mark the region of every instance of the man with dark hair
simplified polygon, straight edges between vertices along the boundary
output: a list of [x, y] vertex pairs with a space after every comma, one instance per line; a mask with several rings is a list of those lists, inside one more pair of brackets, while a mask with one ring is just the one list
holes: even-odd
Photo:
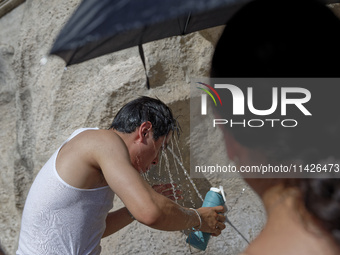
[[[173, 132], [178, 131], [178, 125], [169, 108], [159, 100], [147, 97], [141, 97], [127, 104], [119, 111], [112, 124], [111, 128], [107, 130], [91, 129], [79, 129], [72, 134], [53, 155], [40, 171], [35, 180], [28, 195], [23, 213], [19, 244], [17, 254], [101, 254], [100, 239], [117, 231], [129, 224], [135, 219], [144, 224], [156, 229], [171, 231], [195, 228], [218, 236], [225, 227], [224, 221], [225, 217], [221, 213], [225, 211], [222, 206], [209, 208], [189, 209], [181, 206], [152, 189], [139, 174], [148, 171], [151, 165], [158, 163], [158, 158], [161, 150], [167, 146]], [[109, 212], [113, 205], [114, 194], [118, 195], [126, 207], [113, 212]]]
[[128, 103], [119, 111], [114, 119], [112, 124], [110, 127], [120, 132], [125, 133], [132, 133], [137, 128], [145, 121], [150, 121], [153, 126], [153, 137], [156, 141], [160, 137], [169, 134], [170, 131], [174, 131], [179, 132], [179, 127], [177, 121], [173, 117], [171, 110], [164, 104], [159, 100], [144, 96]]

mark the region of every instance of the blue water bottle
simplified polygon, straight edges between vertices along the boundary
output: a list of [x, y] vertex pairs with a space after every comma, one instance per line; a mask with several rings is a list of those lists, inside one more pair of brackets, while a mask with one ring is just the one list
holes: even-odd
[[[213, 207], [217, 206], [222, 205], [224, 206], [226, 201], [225, 194], [221, 185], [218, 189], [213, 187], [207, 193], [203, 202], [202, 208], [203, 207]], [[211, 234], [199, 231], [194, 231], [196, 232], [191, 232], [186, 240], [187, 243], [196, 248], [205, 251]]]

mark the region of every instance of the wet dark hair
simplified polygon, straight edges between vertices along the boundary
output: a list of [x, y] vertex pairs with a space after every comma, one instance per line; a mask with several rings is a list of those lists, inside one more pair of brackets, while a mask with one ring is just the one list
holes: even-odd
[[212, 63], [211, 77], [339, 77], [339, 67], [335, 61], [339, 61], [339, 20], [328, 7], [318, 1], [308, 0], [277, 0], [273, 1], [265, 0], [257, 0], [249, 3], [231, 18], [218, 42]]
[[[234, 15], [225, 28], [216, 46], [211, 67], [211, 77], [340, 77], [340, 21], [329, 8], [320, 2], [311, 0], [255, 0], [247, 5]], [[306, 86], [311, 92], [312, 96], [317, 95], [308, 102], [308, 108], [313, 113], [313, 118], [303, 118], [296, 128], [277, 128], [273, 129], [259, 128], [233, 128], [228, 129], [238, 142], [249, 148], [263, 152], [267, 157], [280, 162], [299, 160], [306, 163], [315, 163], [331, 161], [335, 159], [339, 162], [340, 152], [340, 131], [339, 104], [340, 85], [325, 88], [320, 84]], [[322, 226], [329, 231], [340, 247], [340, 178], [310, 179], [286, 180], [289, 184], [297, 187], [301, 190], [303, 203], [306, 209], [321, 222]], [[259, 88], [254, 86], [258, 94], [263, 95], [263, 101], [259, 103], [266, 104], [265, 99], [268, 93], [271, 100], [271, 93], [266, 86]], [[223, 111], [218, 114], [223, 115]]]
[[135, 131], [143, 122], [150, 121], [152, 125], [153, 137], [156, 141], [160, 137], [168, 135], [171, 130], [178, 135], [180, 129], [179, 125], [177, 121], [173, 116], [171, 109], [162, 102], [161, 100], [144, 96], [142, 96], [128, 103], [122, 107], [116, 115], [110, 127], [120, 132], [125, 133], [131, 133]]

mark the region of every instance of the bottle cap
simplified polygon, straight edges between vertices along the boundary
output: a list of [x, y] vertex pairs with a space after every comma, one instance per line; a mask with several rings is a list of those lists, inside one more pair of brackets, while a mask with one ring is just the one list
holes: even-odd
[[224, 186], [219, 186], [219, 188], [213, 187], [210, 188], [210, 192], [211, 191], [221, 194], [223, 198], [224, 202], [226, 202], [226, 198], [225, 193], [223, 187]]

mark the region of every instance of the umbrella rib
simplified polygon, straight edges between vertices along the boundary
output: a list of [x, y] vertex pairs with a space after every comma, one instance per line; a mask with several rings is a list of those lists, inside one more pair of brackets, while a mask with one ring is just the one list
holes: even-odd
[[184, 29], [182, 33], [182, 35], [186, 34], [187, 29], [189, 22], [191, 18], [191, 12], [190, 12], [187, 18]]

